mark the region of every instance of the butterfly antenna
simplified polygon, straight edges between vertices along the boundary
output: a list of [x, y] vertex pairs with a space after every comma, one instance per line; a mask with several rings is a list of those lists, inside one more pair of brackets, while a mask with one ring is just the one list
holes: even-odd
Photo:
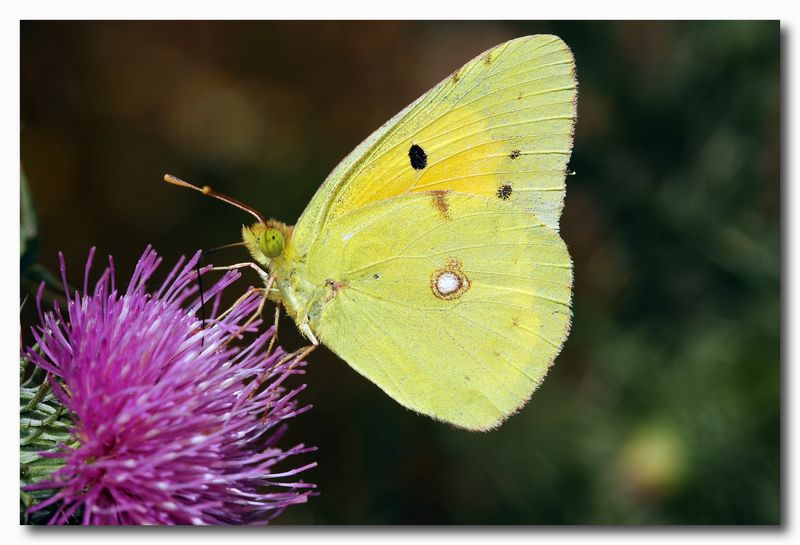
[[262, 214], [250, 206], [234, 198], [217, 192], [213, 190], [208, 186], [199, 187], [178, 178], [170, 174], [166, 174], [163, 180], [171, 184], [195, 190], [203, 194], [217, 199], [227, 203], [249, 213], [255, 217], [262, 223], [266, 224], [267, 220]]
[[203, 252], [203, 255], [206, 256], [221, 250], [236, 247], [244, 247], [247, 245], [243, 242], [232, 243], [223, 245]]
[[201, 321], [201, 328], [205, 329], [205, 311], [203, 293], [204, 295], [201, 272], [200, 268], [200, 264], [205, 258], [211, 254], [221, 250], [236, 247], [245, 246], [245, 242], [238, 242], [223, 245], [209, 250], [202, 250], [199, 258], [195, 266], [199, 289]]

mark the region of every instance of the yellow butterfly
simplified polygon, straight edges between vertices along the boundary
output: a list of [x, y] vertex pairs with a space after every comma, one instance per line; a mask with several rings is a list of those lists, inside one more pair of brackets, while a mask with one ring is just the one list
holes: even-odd
[[384, 124], [344, 159], [326, 179], [294, 227], [267, 219], [237, 200], [166, 176], [168, 181], [202, 191], [254, 213], [259, 221], [242, 229], [243, 238], [267, 286], [271, 299], [283, 306], [312, 345], [296, 353], [304, 357], [321, 342], [405, 407], [465, 429], [486, 430], [497, 426], [526, 403], [554, 361], [569, 333], [572, 277], [571, 259], [557, 229], [565, 193], [565, 173], [573, 142], [577, 86], [573, 54], [558, 36], [534, 35], [505, 42], [476, 57]]

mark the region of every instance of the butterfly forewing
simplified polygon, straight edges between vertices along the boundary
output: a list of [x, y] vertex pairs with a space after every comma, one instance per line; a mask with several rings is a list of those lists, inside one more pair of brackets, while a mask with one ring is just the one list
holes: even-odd
[[439, 190], [450, 190], [482, 196], [530, 211], [546, 225], [556, 230], [563, 203], [565, 172], [571, 149], [576, 110], [577, 87], [573, 57], [568, 47], [557, 36], [538, 35], [511, 40], [480, 55], [452, 74], [374, 133], [332, 172], [298, 223], [295, 233], [297, 249], [304, 253], [323, 225], [371, 203], [409, 192]]

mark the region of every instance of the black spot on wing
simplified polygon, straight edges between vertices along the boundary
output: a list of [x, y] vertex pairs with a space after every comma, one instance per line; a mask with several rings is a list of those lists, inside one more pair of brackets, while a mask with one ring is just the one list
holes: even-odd
[[427, 155], [423, 149], [417, 144], [413, 144], [410, 148], [408, 153], [410, 161], [411, 166], [416, 170], [420, 170], [424, 169], [427, 165]]
[[508, 183], [506, 183], [499, 187], [497, 191], [497, 197], [503, 200], [507, 200], [512, 194], [513, 190], [512, 186]]

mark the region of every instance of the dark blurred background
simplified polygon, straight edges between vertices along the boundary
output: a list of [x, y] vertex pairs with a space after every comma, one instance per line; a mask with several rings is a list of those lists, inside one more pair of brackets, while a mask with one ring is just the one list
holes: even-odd
[[[472, 56], [505, 40], [534, 32], [562, 36], [575, 53], [579, 83], [579, 114], [562, 230], [575, 263], [574, 323], [562, 355], [531, 402], [498, 430], [483, 434], [460, 431], [407, 411], [325, 349], [312, 354], [304, 397], [315, 409], [293, 421], [289, 439], [317, 445], [319, 467], [305, 475], [322, 493], [306, 505], [289, 508], [278, 523], [773, 524], [780, 522], [780, 35], [778, 22], [563, 22], [21, 22], [21, 160], [40, 219], [38, 252], [30, 261], [57, 272], [57, 251], [66, 253], [70, 280], [79, 285], [89, 245], [115, 257], [120, 277], [128, 276], [148, 242], [172, 263], [179, 255], [236, 241], [250, 217], [224, 204], [161, 182], [166, 171], [237, 197], [271, 216], [293, 223], [333, 166], [374, 129]], [[289, 321], [283, 323], [281, 344], [292, 350], [302, 342]], [[242, 261], [245, 251], [236, 248], [213, 257], [218, 265]], [[255, 274], [246, 273], [240, 289], [259, 284]], [[35, 321], [29, 304], [23, 312], [24, 330]]]

